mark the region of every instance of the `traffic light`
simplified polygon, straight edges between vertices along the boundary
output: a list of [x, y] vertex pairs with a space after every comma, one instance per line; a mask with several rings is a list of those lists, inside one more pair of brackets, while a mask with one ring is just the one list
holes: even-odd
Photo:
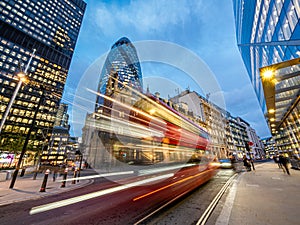
[[245, 142], [245, 147], [248, 152], [250, 152], [250, 148], [248, 142]]

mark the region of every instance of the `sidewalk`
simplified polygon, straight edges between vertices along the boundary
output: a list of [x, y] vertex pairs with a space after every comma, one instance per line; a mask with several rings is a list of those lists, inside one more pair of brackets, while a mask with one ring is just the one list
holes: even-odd
[[277, 164], [271, 161], [257, 165], [255, 171], [241, 173], [233, 183], [226, 198], [223, 208], [216, 224], [221, 225], [227, 224], [232, 225], [283, 225], [294, 225], [299, 224], [300, 202], [300, 171], [298, 170], [290, 169], [290, 176], [283, 172], [283, 170], [278, 168]]
[[[54, 183], [52, 174], [48, 174], [48, 178], [45, 192], [39, 192], [44, 178], [44, 174], [39, 173], [36, 178], [36, 180], [33, 180], [33, 174], [26, 174], [22, 177], [18, 176], [14, 185], [14, 188], [12, 189], [9, 188], [11, 179], [4, 181], [0, 182], [0, 206], [17, 202], [41, 198], [46, 196], [63, 192], [75, 189], [91, 184], [93, 181], [89, 179], [87, 180], [81, 180], [72, 185], [72, 181], [66, 181], [66, 187], [62, 188], [60, 187], [63, 176], [57, 176], [56, 180]], [[68, 175], [68, 179], [72, 178], [71, 172]]]

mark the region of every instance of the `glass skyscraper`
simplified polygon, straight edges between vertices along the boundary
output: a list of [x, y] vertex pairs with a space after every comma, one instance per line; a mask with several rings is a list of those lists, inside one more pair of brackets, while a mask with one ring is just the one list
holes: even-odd
[[[1, 132], [0, 141], [0, 151], [16, 151], [18, 142], [21, 145], [33, 121], [34, 114], [37, 113], [34, 130], [28, 146], [29, 149], [36, 149], [40, 142], [44, 141], [43, 133], [46, 131], [49, 136], [53, 127], [69, 69], [75, 46], [80, 29], [86, 6], [85, 2], [81, 0], [2, 0], [0, 4], [0, 104], [0, 118], [2, 119], [11, 97], [18, 83], [18, 78], [16, 74], [20, 71], [24, 71], [25, 66], [27, 65], [34, 49], [36, 50], [27, 72], [29, 83], [22, 86], [14, 102]], [[45, 89], [45, 98], [41, 103], [40, 109], [36, 110], [43, 93], [42, 89]]]
[[236, 25], [236, 31], [237, 43], [242, 57], [260, 104], [269, 126], [272, 134], [275, 138], [277, 145], [279, 151], [283, 151], [289, 153], [299, 154], [300, 125], [299, 100], [300, 78], [300, 8], [300, 0], [233, 0]]
[[[140, 63], [138, 58], [137, 53], [135, 48], [128, 38], [122, 37], [112, 46], [101, 72], [100, 78], [100, 82], [98, 88], [98, 92], [104, 95], [108, 95], [107, 90], [107, 86], [109, 81], [118, 82], [117, 87], [121, 90], [126, 84], [138, 90], [142, 91], [143, 86], [142, 81], [142, 75]], [[95, 111], [97, 111], [103, 104], [104, 99], [100, 96], [97, 96]], [[116, 76], [112, 79], [108, 79], [113, 76]], [[112, 83], [110, 86], [114, 86]]]

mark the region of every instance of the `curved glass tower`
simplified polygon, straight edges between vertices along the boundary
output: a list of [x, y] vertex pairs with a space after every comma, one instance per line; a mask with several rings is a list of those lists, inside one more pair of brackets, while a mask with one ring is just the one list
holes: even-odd
[[258, 0], [254, 1], [242, 0], [233, 0], [236, 25], [236, 36], [239, 49], [253, 86], [273, 137], [275, 137], [276, 145], [276, 151], [283, 152], [291, 156], [296, 155], [300, 156], [300, 126], [299, 122], [300, 114], [300, 100], [299, 96], [300, 82], [300, 0]]
[[233, 0], [236, 28], [236, 34], [238, 46], [245, 65], [263, 111], [265, 114], [267, 109], [260, 77], [259, 69], [263, 67], [300, 57], [300, 4], [299, 0], [259, 0], [255, 1]]
[[[127, 85], [129, 85], [134, 88], [141, 91], [143, 87], [142, 80], [142, 74], [140, 64], [135, 47], [133, 45], [128, 38], [122, 37], [112, 46], [101, 72], [99, 85], [98, 90], [99, 93], [105, 95], [110, 95], [107, 92], [107, 86], [109, 82], [111, 77], [113, 76], [113, 81], [118, 82], [117, 86], [120, 90]], [[96, 112], [103, 104], [104, 100], [101, 96], [97, 96], [95, 110]]]

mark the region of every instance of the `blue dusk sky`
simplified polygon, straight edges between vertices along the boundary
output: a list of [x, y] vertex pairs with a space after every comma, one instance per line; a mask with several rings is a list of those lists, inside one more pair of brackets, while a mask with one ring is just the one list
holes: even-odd
[[[225, 108], [234, 116], [238, 116], [250, 123], [260, 137], [268, 137], [270, 134], [262, 112], [237, 47], [235, 33], [233, 6], [232, 0], [151, 0], [117, 1], [85, 0], [87, 6], [68, 76], [62, 101], [70, 104], [69, 109], [71, 129], [71, 135], [80, 136], [86, 113], [92, 112], [96, 97], [91, 95], [83, 102], [90, 102], [86, 105], [75, 100], [78, 96], [82, 97], [79, 90], [88, 88], [96, 91], [101, 70], [100, 66], [111, 47], [118, 39], [125, 36], [134, 44], [145, 46], [143, 42], [152, 41], [172, 44], [183, 49], [189, 54], [197, 57], [209, 71], [208, 76], [213, 76], [217, 83], [219, 88], [218, 94], [207, 91], [205, 83], [189, 74], [183, 69], [184, 65], [191, 65], [187, 57], [181, 57], [173, 52], [169, 54], [158, 44], [158, 54], [166, 53], [167, 60], [156, 60], [141, 62], [143, 77], [144, 90], [149, 86], [151, 93], [160, 92], [162, 97], [174, 96], [178, 91], [189, 90], [198, 92], [204, 96], [208, 94], [213, 102], [221, 94], [225, 101]], [[137, 48], [138, 56], [142, 58], [144, 53]], [[176, 62], [171, 65], [165, 61]], [[80, 116], [75, 115], [80, 109]]]

